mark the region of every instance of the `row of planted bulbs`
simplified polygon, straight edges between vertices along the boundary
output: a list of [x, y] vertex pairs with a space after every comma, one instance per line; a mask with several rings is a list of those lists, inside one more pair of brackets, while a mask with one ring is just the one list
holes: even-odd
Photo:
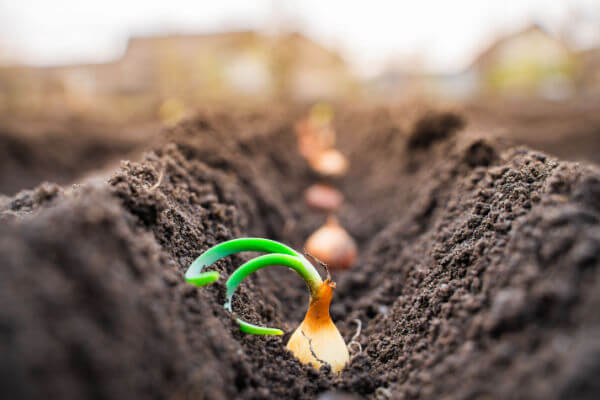
[[334, 111], [331, 105], [324, 103], [318, 103], [312, 107], [307, 117], [296, 124], [295, 129], [300, 153], [307, 161], [311, 168], [319, 177], [320, 182], [313, 184], [305, 191], [304, 199], [309, 207], [326, 212], [328, 216], [325, 223], [308, 238], [304, 247], [307, 252], [325, 263], [333, 270], [344, 270], [352, 267], [357, 257], [357, 247], [355, 241], [339, 223], [335, 215], [344, 202], [344, 196], [331, 182], [344, 176], [348, 170], [349, 163], [346, 157], [335, 147], [336, 141], [336, 134], [333, 124]]

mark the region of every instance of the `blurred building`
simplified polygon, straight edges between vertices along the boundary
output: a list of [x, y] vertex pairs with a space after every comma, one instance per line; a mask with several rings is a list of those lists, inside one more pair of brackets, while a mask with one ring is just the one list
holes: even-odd
[[132, 38], [123, 57], [116, 62], [94, 65], [79, 65], [47, 68], [17, 67], [0, 68], [0, 111], [21, 111], [58, 113], [68, 111], [96, 113], [107, 112], [131, 116], [146, 117], [160, 109], [163, 102], [168, 101], [172, 110], [174, 104], [186, 108], [207, 102], [252, 101], [310, 101], [343, 97], [357, 89], [357, 83], [343, 59], [336, 53], [297, 33], [278, 35], [266, 35], [251, 31], [213, 34], [178, 35]]
[[582, 95], [600, 95], [600, 47], [583, 51], [578, 54], [580, 66], [577, 82], [578, 90]]
[[554, 100], [567, 98], [592, 84], [583, 82], [595, 81], [598, 68], [597, 53], [593, 51], [585, 53], [585, 63], [581, 54], [571, 49], [567, 43], [547, 32], [537, 25], [531, 25], [524, 30], [499, 38], [485, 50], [465, 69], [456, 73], [438, 75], [396, 70], [387, 70], [374, 81], [372, 86], [376, 92], [388, 97], [415, 96], [421, 95], [462, 100], [479, 96], [539, 97]]
[[479, 80], [478, 91], [483, 94], [532, 95], [552, 99], [558, 99], [570, 96], [575, 90], [575, 78], [578, 71], [577, 57], [567, 44], [558, 38], [548, 33], [536, 24], [531, 26], [517, 33], [503, 37], [497, 41], [475, 59], [469, 69]]

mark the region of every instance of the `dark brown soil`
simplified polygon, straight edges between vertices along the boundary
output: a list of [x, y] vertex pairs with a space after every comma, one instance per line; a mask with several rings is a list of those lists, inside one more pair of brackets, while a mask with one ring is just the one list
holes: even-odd
[[101, 169], [113, 165], [112, 170], [116, 168], [120, 159], [133, 157], [141, 152], [156, 135], [157, 124], [144, 124], [140, 126], [124, 126], [77, 120], [45, 121], [6, 121], [0, 121], [0, 194], [11, 195], [22, 189], [31, 189], [45, 181], [67, 184], [83, 177], [91, 171], [96, 172]]
[[521, 99], [480, 99], [465, 106], [464, 110], [472, 128], [511, 140], [514, 143], [523, 144], [549, 153], [563, 159], [568, 160], [600, 163], [600, 98], [596, 96], [587, 98], [575, 98], [558, 102], [527, 98]]
[[[350, 174], [336, 183], [347, 199], [339, 214], [340, 223], [359, 241], [360, 255], [355, 269], [335, 277], [338, 282], [331, 313], [347, 341], [355, 332], [357, 318], [363, 327], [359, 340], [363, 349], [339, 376], [300, 365], [284, 348], [286, 338], [243, 335], [224, 308], [223, 281], [199, 290], [185, 283], [182, 276], [192, 260], [212, 245], [237, 236], [263, 236], [286, 242], [300, 249], [305, 238], [326, 219], [306, 206], [301, 193], [316, 179], [295, 149], [293, 125], [299, 114], [283, 111], [239, 114], [205, 113], [166, 132], [162, 142], [139, 163], [125, 163], [106, 185], [87, 185], [66, 189], [48, 184], [0, 201], [0, 305], [0, 388], [12, 398], [211, 398], [361, 398], [595, 398], [599, 397], [600, 344], [600, 171], [597, 167], [564, 162], [525, 148], [511, 148], [467, 128], [459, 130], [460, 115], [431, 112], [421, 121], [416, 113], [346, 107], [337, 117], [338, 142], [351, 161]], [[248, 319], [292, 331], [301, 319], [308, 299], [300, 279], [285, 269], [260, 270], [243, 284], [233, 304], [237, 313]], [[215, 267], [226, 275], [251, 255], [241, 255], [218, 262]]]
[[449, 112], [444, 112], [440, 113], [431, 113], [421, 118], [416, 122], [414, 127], [407, 140], [407, 148], [412, 150], [421, 149], [426, 149], [436, 142], [446, 139], [452, 135], [458, 130], [464, 127], [464, 120], [460, 115]]

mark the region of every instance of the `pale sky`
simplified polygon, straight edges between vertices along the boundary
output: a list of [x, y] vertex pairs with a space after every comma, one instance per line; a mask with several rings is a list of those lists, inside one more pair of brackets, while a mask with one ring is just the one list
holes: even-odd
[[421, 57], [427, 70], [441, 72], [455, 71], [467, 65], [473, 57], [499, 34], [512, 32], [536, 21], [551, 31], [558, 32], [566, 21], [574, 21], [573, 10], [579, 10], [580, 17], [574, 25], [581, 28], [576, 33], [581, 46], [600, 45], [600, 0], [412, 0], [408, 1], [262, 0], [162, 0], [105, 0], [98, 2], [75, 0], [0, 0], [0, 60], [35, 65], [56, 65], [72, 63], [106, 62], [121, 57], [129, 36], [174, 33], [190, 33], [245, 29], [272, 30], [277, 26], [297, 29], [312, 38], [336, 49], [360, 72], [367, 76], [375, 74], [391, 60], [409, 57]]

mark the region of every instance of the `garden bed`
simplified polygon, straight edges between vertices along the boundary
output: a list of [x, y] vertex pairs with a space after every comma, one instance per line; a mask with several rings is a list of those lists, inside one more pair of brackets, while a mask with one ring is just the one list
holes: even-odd
[[[67, 188], [49, 184], [0, 200], [0, 251], [3, 255], [0, 280], [0, 380], [12, 398], [324, 398], [333, 392], [345, 398], [596, 398], [600, 393], [596, 375], [600, 367], [598, 308], [600, 304], [600, 170], [594, 166], [559, 161], [540, 152], [507, 146], [470, 129], [458, 115], [441, 112], [420, 113], [348, 108], [337, 113], [338, 147], [350, 158], [350, 173], [334, 183], [347, 199], [338, 214], [339, 221], [357, 241], [360, 253], [355, 268], [334, 275], [337, 285], [330, 313], [347, 342], [356, 332], [356, 319], [363, 325], [358, 340], [363, 352], [354, 351], [349, 366], [339, 375], [301, 365], [284, 347], [289, 335], [264, 337], [243, 334], [222, 306], [225, 300], [224, 281], [199, 289], [186, 283], [183, 276], [190, 263], [209, 246], [240, 236], [268, 237], [301, 249], [304, 239], [324, 222], [326, 216], [305, 206], [302, 192], [318, 179], [297, 151], [293, 125], [299, 116], [297, 112], [274, 110], [268, 113], [204, 113], [169, 130], [140, 162], [125, 162], [106, 184], [91, 184]], [[232, 305], [241, 318], [292, 332], [302, 319], [308, 298], [302, 281], [284, 268], [258, 272], [241, 286]], [[249, 254], [220, 260], [215, 267], [227, 277]]]

